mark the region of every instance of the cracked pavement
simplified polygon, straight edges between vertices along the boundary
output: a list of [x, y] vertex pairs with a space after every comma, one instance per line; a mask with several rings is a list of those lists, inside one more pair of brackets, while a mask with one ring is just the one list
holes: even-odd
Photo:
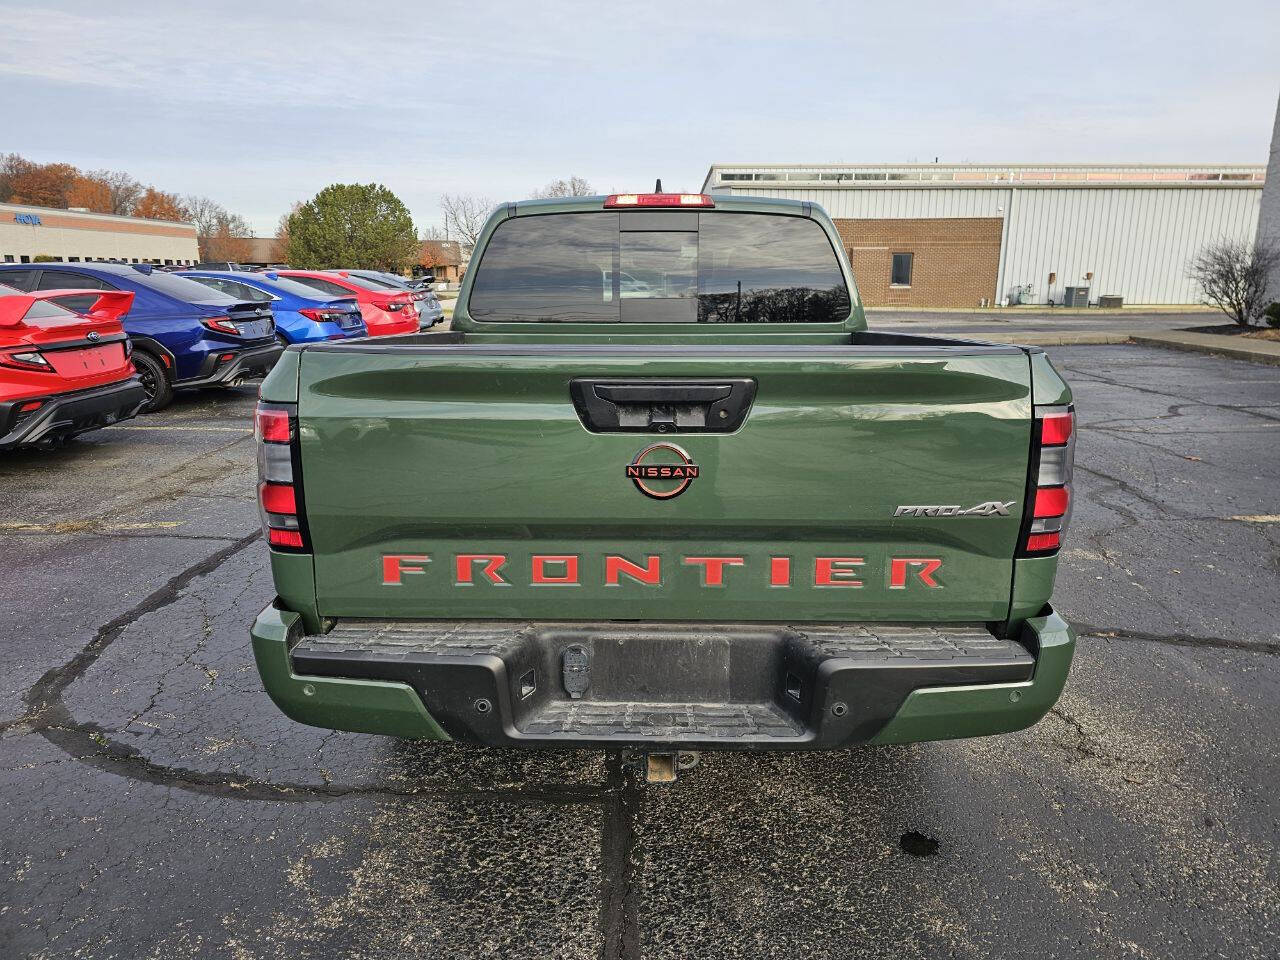
[[615, 754], [484, 750], [308, 729], [282, 717], [261, 691], [249, 648], [248, 623], [273, 594], [253, 500], [252, 389], [181, 396], [165, 413], [89, 435], [56, 453], [8, 455], [0, 463], [0, 539], [7, 575], [0, 587], [0, 644], [8, 667], [0, 681], [0, 955], [7, 957], [780, 957], [1271, 957], [1280, 933], [1280, 589], [1280, 371], [1217, 358], [1120, 345], [1049, 350], [1076, 391], [1080, 428], [1075, 508], [1054, 603], [1084, 633], [1062, 701], [1036, 728], [997, 738], [815, 754], [709, 755], [671, 787], [637, 784]]

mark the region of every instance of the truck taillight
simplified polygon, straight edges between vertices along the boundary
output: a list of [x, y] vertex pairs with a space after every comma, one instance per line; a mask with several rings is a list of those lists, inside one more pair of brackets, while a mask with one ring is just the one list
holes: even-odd
[[294, 404], [273, 404], [260, 402], [255, 412], [255, 436], [257, 441], [259, 474], [258, 493], [260, 517], [271, 548], [287, 552], [305, 552], [310, 548], [303, 518], [296, 409]]
[[1072, 406], [1036, 406], [1035, 413], [1033, 444], [1032, 477], [1020, 540], [1021, 544], [1020, 556], [1043, 556], [1052, 554], [1059, 550], [1071, 511], [1071, 487], [1075, 440], [1075, 414]]

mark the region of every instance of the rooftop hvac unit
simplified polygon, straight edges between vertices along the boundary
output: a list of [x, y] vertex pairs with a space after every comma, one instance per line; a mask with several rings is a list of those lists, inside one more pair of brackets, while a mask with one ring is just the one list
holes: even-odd
[[1087, 307], [1089, 304], [1089, 294], [1090, 288], [1087, 286], [1067, 286], [1064, 290], [1063, 306], [1068, 307]]

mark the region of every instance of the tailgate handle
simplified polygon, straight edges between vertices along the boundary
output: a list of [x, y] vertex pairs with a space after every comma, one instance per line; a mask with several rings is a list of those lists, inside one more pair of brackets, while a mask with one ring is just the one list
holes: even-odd
[[592, 432], [650, 432], [663, 433], [730, 432], [737, 429], [745, 420], [756, 392], [756, 381], [743, 378], [720, 379], [712, 381], [592, 379], [578, 378], [570, 381], [571, 396], [583, 425]]

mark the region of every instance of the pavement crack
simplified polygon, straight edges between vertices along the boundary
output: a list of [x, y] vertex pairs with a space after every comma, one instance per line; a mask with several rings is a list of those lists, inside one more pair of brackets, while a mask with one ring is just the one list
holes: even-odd
[[125, 628], [143, 616], [164, 608], [178, 600], [186, 586], [194, 580], [210, 573], [260, 538], [262, 531], [254, 531], [181, 571], [137, 604], [98, 628], [94, 636], [70, 661], [45, 673], [28, 691], [24, 699], [27, 709], [25, 720], [38, 730], [45, 718], [69, 718], [69, 712], [62, 702], [62, 694], [93, 665], [107, 648], [124, 632]]
[[1218, 637], [1208, 637], [1177, 633], [1165, 634], [1100, 626], [1076, 621], [1074, 625], [1078, 635], [1100, 638], [1150, 642], [1169, 645], [1224, 649], [1268, 655], [1280, 655], [1280, 641], [1252, 641]]
[[1241, 405], [1222, 404], [1199, 400], [1193, 397], [1152, 388], [1139, 386], [1133, 383], [1106, 377], [1093, 371], [1084, 371], [1070, 365], [1058, 363], [1059, 370], [1071, 373], [1078, 380], [1104, 383], [1122, 389], [1185, 402], [1169, 407], [1171, 411], [1176, 409], [1180, 412], [1182, 408], [1192, 406], [1202, 406], [1241, 414], [1273, 422], [1280, 422], [1280, 417], [1268, 415]]
[[628, 767], [621, 751], [610, 751], [606, 758], [606, 787], [608, 797], [602, 812], [601, 852], [602, 872], [600, 891], [601, 960], [636, 960], [640, 955], [638, 919], [638, 878], [640, 853], [636, 830], [636, 821], [643, 796], [635, 775]]

